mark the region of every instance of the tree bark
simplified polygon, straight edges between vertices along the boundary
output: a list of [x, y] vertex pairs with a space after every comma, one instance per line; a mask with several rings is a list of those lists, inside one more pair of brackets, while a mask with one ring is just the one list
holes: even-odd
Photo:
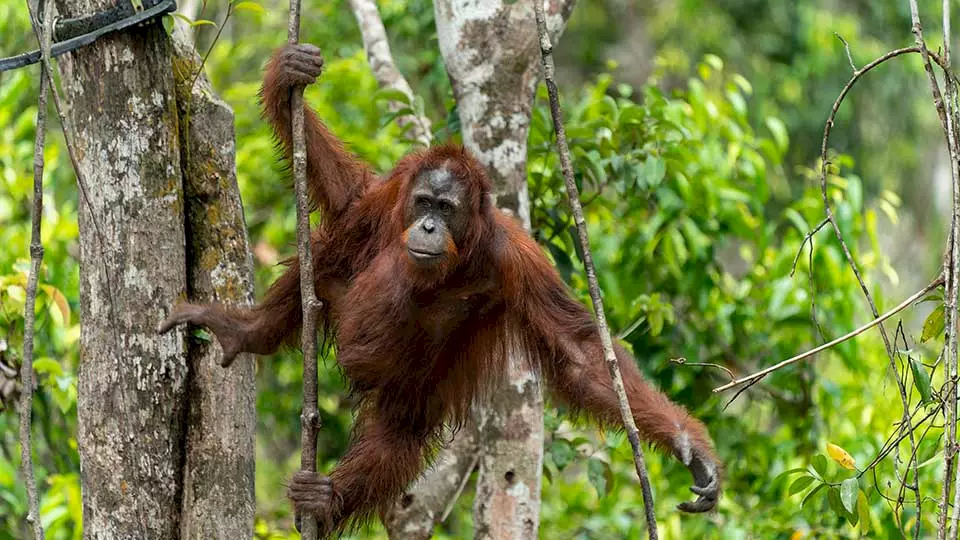
[[474, 419], [462, 426], [453, 440], [441, 450], [430, 468], [381, 518], [390, 538], [409, 540], [427, 540], [431, 538], [435, 527], [445, 519], [478, 463], [480, 446], [478, 426]]
[[[449, 0], [437, 0], [434, 5], [440, 48], [457, 100], [464, 144], [486, 166], [495, 186], [496, 206], [520, 218], [529, 230], [530, 208], [526, 180], [527, 140], [535, 88], [539, 77], [539, 48], [533, 6], [528, 2]], [[493, 397], [491, 405], [479, 414], [480, 460], [474, 511], [475, 538], [536, 538], [538, 529], [543, 456], [543, 401], [540, 383], [529, 367], [524, 351], [514, 348], [510, 358], [507, 382]], [[573, 0], [547, 0], [548, 24], [554, 37], [558, 36], [573, 7]]]
[[[180, 150], [185, 198], [187, 289], [189, 297], [195, 301], [249, 304], [254, 300], [252, 263], [235, 169], [234, 115], [229, 106], [215, 95], [205, 75], [201, 73], [192, 84], [201, 63], [190, 38], [191, 32], [184, 21], [178, 19], [173, 35], [173, 66], [179, 115]], [[211, 342], [192, 339], [188, 344], [189, 371], [180, 531], [182, 539], [235, 539], [252, 537], [255, 511], [254, 477], [255, 405], [255, 362], [251, 355], [242, 355], [227, 369], [219, 365], [219, 348]]]
[[[74, 130], [79, 173], [86, 181], [79, 206], [80, 238], [81, 347], [78, 392], [79, 443], [85, 538], [177, 538], [179, 526], [187, 360], [183, 330], [159, 336], [155, 329], [186, 284], [183, 236], [183, 199], [174, 86], [167, 37], [158, 22], [105, 37], [61, 58], [62, 82], [70, 110], [66, 113]], [[111, 6], [111, 0], [59, 0], [60, 16], [75, 17]]]

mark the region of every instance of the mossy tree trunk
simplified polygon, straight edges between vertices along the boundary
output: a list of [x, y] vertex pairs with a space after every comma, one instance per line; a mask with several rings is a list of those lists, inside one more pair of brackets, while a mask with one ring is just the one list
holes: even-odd
[[[253, 524], [253, 370], [251, 361], [238, 361], [230, 371], [219, 368], [208, 347], [189, 347], [184, 328], [160, 336], [155, 330], [173, 305], [189, 292], [197, 298], [250, 301], [250, 263], [233, 170], [232, 114], [220, 103], [194, 104], [207, 118], [204, 130], [182, 134], [175, 88], [171, 41], [158, 22], [110, 35], [59, 59], [82, 185], [80, 190], [81, 336], [78, 411], [85, 538], [250, 538]], [[59, 16], [74, 17], [111, 7], [112, 0], [58, 0]], [[190, 140], [189, 160], [180, 143]], [[185, 227], [195, 240], [185, 241]], [[184, 181], [189, 199], [185, 210]]]
[[[205, 75], [201, 74], [193, 85], [191, 77], [199, 70], [200, 60], [189, 38], [189, 27], [179, 19], [173, 35], [174, 53], [173, 63], [180, 123], [181, 157], [184, 184], [187, 275], [187, 289], [191, 300], [243, 304], [252, 304], [254, 290], [252, 264], [235, 167], [234, 115], [230, 107], [216, 96]], [[255, 361], [252, 355], [240, 355], [228, 369], [220, 367], [220, 347], [208, 341], [192, 339], [188, 349], [189, 378], [180, 530], [184, 539], [244, 539], [252, 537], [255, 506], [254, 482], [256, 413], [255, 408]]]

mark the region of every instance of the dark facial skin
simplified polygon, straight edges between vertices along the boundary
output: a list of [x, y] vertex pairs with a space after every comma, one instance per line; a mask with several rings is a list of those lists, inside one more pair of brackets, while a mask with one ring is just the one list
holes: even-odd
[[465, 187], [445, 168], [420, 171], [414, 179], [413, 188], [405, 207], [406, 246], [410, 257], [418, 264], [424, 266], [432, 266], [455, 254], [455, 249], [461, 245], [468, 225], [469, 210], [467, 207]]

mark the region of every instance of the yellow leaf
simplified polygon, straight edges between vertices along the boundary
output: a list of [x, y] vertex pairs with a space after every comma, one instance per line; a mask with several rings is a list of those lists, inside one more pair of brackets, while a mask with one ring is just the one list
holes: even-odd
[[827, 443], [826, 448], [828, 455], [840, 465], [845, 468], [851, 470], [855, 470], [855, 460], [847, 451], [840, 447], [831, 443]]
[[63, 293], [55, 287], [48, 285], [41, 286], [48, 296], [54, 303], [59, 310], [62, 316], [64, 326], [69, 326], [70, 322], [70, 315], [71, 313], [69, 304]]
[[19, 285], [9, 285], [6, 290], [7, 295], [12, 299], [20, 303], [24, 303], [26, 298], [26, 292], [24, 288]]
[[794, 531], [794, 533], [790, 536], [790, 540], [801, 540], [805, 535], [805, 531], [803, 530], [799, 530], [799, 529]]

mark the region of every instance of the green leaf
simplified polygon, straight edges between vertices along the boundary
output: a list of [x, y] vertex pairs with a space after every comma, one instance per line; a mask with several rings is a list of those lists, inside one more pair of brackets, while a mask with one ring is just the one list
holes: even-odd
[[807, 476], [802, 476], [793, 481], [787, 493], [791, 496], [796, 494], [802, 491], [808, 487], [814, 480], [813, 476], [805, 475]]
[[832, 510], [839, 516], [844, 516], [846, 513], [841, 500], [839, 487], [831, 486], [828, 491], [828, 502]]
[[[374, 100], [382, 100], [393, 101], [408, 105], [411, 105], [411, 99], [409, 95], [398, 89], [390, 87], [385, 87], [378, 90], [374, 94]], [[412, 107], [409, 111], [412, 112]]]
[[583, 247], [580, 242], [579, 235], [575, 225], [568, 226], [568, 235], [570, 236], [573, 247], [578, 259], [583, 263], [585, 255], [583, 251]]
[[548, 250], [553, 257], [556, 267], [562, 278], [566, 283], [570, 283], [574, 269], [572, 261], [567, 253], [564, 249], [553, 242], [547, 244]]
[[609, 494], [612, 488], [614, 476], [609, 464], [597, 459], [590, 459], [588, 462], [588, 479], [597, 491], [599, 498]]
[[923, 325], [921, 336], [921, 344], [935, 337], [942, 335], [945, 329], [944, 314], [944, 306], [940, 305], [935, 308], [928, 316]]
[[425, 102], [422, 96], [416, 95], [414, 99], [413, 105], [416, 116], [421, 117], [425, 117]]
[[448, 112], [446, 120], [446, 128], [451, 134], [455, 134], [460, 133], [461, 127], [460, 118], [458, 113], [458, 109], [455, 104]]
[[700, 255], [704, 254], [711, 243], [710, 238], [702, 232], [696, 223], [689, 217], [684, 217], [681, 222], [681, 226], [691, 248], [696, 255]]
[[753, 90], [752, 86], [747, 79], [742, 76], [738, 74], [733, 74], [732, 79], [736, 85], [740, 88], [742, 92], [748, 95], [752, 94]]
[[13, 300], [21, 304], [25, 303], [26, 297], [26, 292], [25, 288], [19, 285], [9, 285], [6, 290], [6, 294]]
[[174, 28], [174, 21], [173, 17], [169, 14], [165, 14], [162, 18], [162, 24], [164, 29], [168, 36], [172, 35]]
[[789, 139], [785, 125], [781, 120], [775, 117], [766, 117], [765, 122], [767, 127], [773, 136], [780, 151], [783, 152], [787, 149], [789, 143]]
[[62, 366], [54, 359], [47, 357], [42, 357], [37, 359], [33, 363], [33, 368], [37, 373], [46, 375], [57, 376], [61, 375], [63, 373]]
[[199, 341], [208, 343], [212, 342], [212, 335], [207, 331], [201, 328], [194, 328], [191, 332], [191, 337]]
[[816, 454], [812, 459], [812, 465], [815, 471], [822, 477], [825, 475], [827, 464], [827, 457], [821, 454]]
[[659, 311], [653, 311], [648, 313], [650, 332], [651, 336], [659, 336], [663, 330], [664, 324], [664, 319], [662, 313]]
[[550, 454], [559, 471], [561, 471], [570, 463], [575, 454], [575, 450], [566, 440], [560, 439], [556, 439], [551, 443]]
[[848, 178], [848, 183], [846, 193], [848, 199], [854, 211], [859, 212], [862, 210], [863, 192], [862, 184], [859, 178], [853, 176]]
[[718, 56], [713, 54], [707, 53], [709, 54], [705, 54], [703, 59], [705, 63], [717, 71], [723, 71], [723, 63], [722, 59]]
[[733, 188], [725, 187], [717, 188], [717, 196], [727, 201], [736, 202], [751, 203], [753, 199], [750, 195], [742, 191]]
[[793, 224], [801, 235], [805, 235], [812, 229], [807, 222], [799, 212], [791, 208], [787, 208], [784, 212], [785, 217]]
[[856, 512], [857, 495], [859, 490], [858, 482], [856, 478], [848, 478], [841, 483], [840, 490], [840, 496], [843, 506], [848, 512], [852, 514]]
[[607, 174], [601, 162], [600, 154], [595, 150], [591, 150], [591, 151], [583, 153], [582, 156], [586, 161], [588, 175], [592, 178], [594, 185], [600, 188], [607, 182]]
[[910, 356], [909, 361], [910, 366], [913, 376], [915, 385], [921, 397], [923, 403], [931, 402], [931, 383], [930, 376], [925, 367], [920, 361]]
[[666, 166], [664, 160], [659, 157], [650, 157], [645, 162], [643, 167], [644, 173], [644, 180], [647, 186], [654, 188], [660, 185], [666, 174]]
[[812, 502], [816, 494], [818, 493], [828, 486], [827, 484], [821, 483], [813, 489], [806, 495], [801, 503], [801, 508], [805, 508], [808, 504], [808, 503]]
[[381, 120], [381, 127], [386, 125], [395, 119], [400, 117], [414, 114], [413, 108], [409, 107], [402, 107], [397, 110], [384, 116], [383, 120]]
[[629, 104], [621, 108], [618, 118], [618, 121], [621, 127], [626, 126], [642, 124], [643, 121], [646, 115], [643, 108], [634, 104]]
[[235, 11], [244, 10], [250, 11], [254, 13], [260, 14], [264, 14], [265, 10], [262, 5], [256, 2], [250, 1], [244, 1], [236, 3], [232, 6]]
[[686, 242], [679, 229], [670, 229], [668, 234], [676, 253], [676, 257], [680, 265], [683, 265], [689, 259], [689, 252], [686, 245]]
[[190, 23], [191, 28], [192, 27], [196, 27], [208, 25], [216, 27], [217, 25], [216, 23], [210, 20], [200, 19], [197, 20]]
[[778, 474], [773, 480], [773, 484], [777, 484], [777, 483], [793, 474], [804, 473], [808, 473], [807, 469], [803, 467], [799, 467], [786, 470]]
[[869, 533], [870, 525], [871, 521], [870, 510], [864, 491], [859, 491], [858, 498], [858, 510], [860, 526], [860, 531], [862, 535]]
[[65, 414], [75, 406], [77, 402], [77, 396], [76, 381], [72, 377], [66, 376], [61, 376], [54, 379], [56, 384], [49, 387], [54, 401], [62, 413]]

